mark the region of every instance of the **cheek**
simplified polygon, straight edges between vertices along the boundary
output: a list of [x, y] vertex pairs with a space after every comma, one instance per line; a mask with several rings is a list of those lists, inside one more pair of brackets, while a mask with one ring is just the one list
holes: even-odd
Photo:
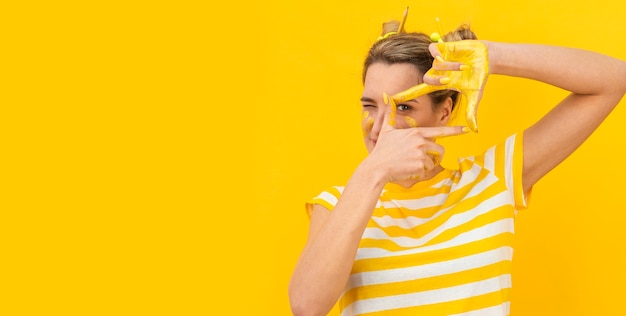
[[371, 131], [374, 124], [374, 119], [369, 115], [371, 114], [367, 111], [364, 111], [362, 114], [362, 130], [364, 138], [370, 131]]
[[401, 119], [398, 119], [397, 121], [396, 128], [401, 129], [405, 128], [409, 128], [418, 127], [418, 122], [417, 124], [416, 120], [409, 116], [405, 116]]
[[408, 127], [418, 127], [418, 125], [416, 121], [412, 118], [408, 116], [406, 116], [405, 119], [405, 123], [406, 123]]

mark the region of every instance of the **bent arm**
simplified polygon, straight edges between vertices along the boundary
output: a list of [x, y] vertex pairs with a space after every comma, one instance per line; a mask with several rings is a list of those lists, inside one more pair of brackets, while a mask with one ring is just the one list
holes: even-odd
[[443, 157], [443, 148], [430, 140], [432, 138], [457, 135], [465, 132], [461, 126], [448, 126], [396, 129], [393, 125], [395, 114], [393, 103], [385, 108], [377, 143], [374, 149], [355, 171], [349, 181], [332, 213], [320, 206], [315, 206], [312, 211], [308, 241], [295, 268], [289, 287], [289, 294], [292, 311], [296, 315], [325, 315], [332, 308], [344, 289], [351, 271], [361, 238], [376, 206], [379, 197], [386, 183], [397, 181], [410, 180], [414, 177], [426, 176], [426, 172], [437, 172], [429, 152], [436, 152]]
[[545, 116], [524, 132], [524, 150], [523, 187], [526, 192], [541, 178], [576, 150], [602, 122], [619, 102], [626, 91], [626, 62], [593, 52], [578, 49], [550, 46], [522, 44], [509, 44], [488, 42], [490, 57], [491, 73], [528, 78], [544, 82], [572, 92]]
[[377, 172], [371, 172], [377, 168], [370, 168], [366, 160], [357, 169], [346, 186], [340, 199], [332, 212], [319, 205], [315, 205], [312, 211], [308, 240], [296, 266], [289, 285], [289, 296], [292, 310], [295, 315], [326, 315], [334, 305], [341, 294], [349, 277], [360, 240], [381, 192], [386, 182], [382, 177], [376, 177]]

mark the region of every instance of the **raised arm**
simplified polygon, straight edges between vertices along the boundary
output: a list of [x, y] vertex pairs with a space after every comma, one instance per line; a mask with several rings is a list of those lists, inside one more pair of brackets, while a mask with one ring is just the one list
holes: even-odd
[[626, 92], [626, 62], [593, 52], [577, 49], [551, 46], [520, 44], [510, 44], [486, 42], [489, 49], [490, 73], [521, 77], [541, 81], [572, 92], [545, 116], [524, 132], [524, 150], [523, 183], [524, 188], [527, 192], [536, 182], [576, 150], [601, 123], [618, 103]]

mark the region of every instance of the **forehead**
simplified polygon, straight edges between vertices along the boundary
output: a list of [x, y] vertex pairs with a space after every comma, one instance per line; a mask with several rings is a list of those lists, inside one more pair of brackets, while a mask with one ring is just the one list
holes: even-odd
[[374, 63], [367, 69], [364, 85], [363, 95], [372, 98], [382, 98], [382, 92], [386, 93], [390, 95], [401, 92], [421, 83], [422, 83], [422, 76], [414, 65], [406, 63], [387, 64], [383, 63]]

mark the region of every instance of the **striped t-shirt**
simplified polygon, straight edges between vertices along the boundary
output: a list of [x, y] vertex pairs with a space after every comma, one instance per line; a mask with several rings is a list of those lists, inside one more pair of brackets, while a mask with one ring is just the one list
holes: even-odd
[[[383, 190], [361, 239], [349, 280], [339, 302], [341, 315], [456, 315], [475, 316], [508, 315], [510, 310], [511, 266], [515, 213], [527, 206], [522, 185], [523, 133], [509, 137], [503, 144], [490, 148], [483, 155], [459, 159], [459, 170], [445, 169], [430, 180], [419, 182], [409, 189], [389, 182]], [[332, 211], [343, 191], [343, 187], [333, 187], [307, 202], [307, 210], [313, 204], [320, 204]]]

